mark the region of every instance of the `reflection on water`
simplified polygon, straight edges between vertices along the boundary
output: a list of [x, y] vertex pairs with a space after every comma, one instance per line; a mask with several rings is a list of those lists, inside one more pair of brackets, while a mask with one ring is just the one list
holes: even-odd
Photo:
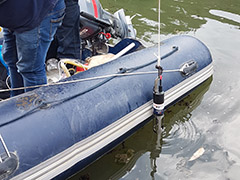
[[[149, 177], [155, 178], [158, 167], [157, 160], [160, 156], [176, 156], [179, 158], [184, 157], [178, 165], [179, 170], [192, 165], [184, 159], [189, 159], [196, 150], [203, 146], [204, 141], [204, 137], [195, 125], [191, 118], [192, 111], [200, 104], [204, 95], [207, 91], [212, 81], [212, 78], [210, 78], [185, 98], [167, 110], [163, 120], [163, 129], [161, 141], [161, 148], [158, 147], [158, 135], [153, 130], [153, 120], [129, 138], [106, 155], [71, 179], [71, 180], [88, 178], [89, 179], [138, 179], [149, 179]], [[145, 162], [138, 163], [138, 161], [143, 161]]]
[[240, 15], [232, 13], [219, 10], [210, 10], [209, 13], [213, 15], [217, 16], [230, 20], [234, 21], [238, 23], [240, 23]]

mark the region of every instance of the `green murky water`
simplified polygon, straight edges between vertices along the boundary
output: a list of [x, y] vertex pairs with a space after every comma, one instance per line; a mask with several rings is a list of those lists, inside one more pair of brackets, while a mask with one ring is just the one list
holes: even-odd
[[[240, 97], [239, 93], [240, 85], [240, 52], [239, 48], [240, 44], [240, 0], [161, 0], [161, 38], [162, 40], [178, 34], [187, 34], [198, 38], [208, 46], [212, 54], [214, 62], [214, 76], [207, 81], [193, 92], [186, 98], [169, 109], [165, 114], [163, 125], [163, 133], [160, 140], [161, 148], [157, 146], [159, 141], [156, 134], [152, 131], [153, 121], [150, 122], [120, 145], [88, 167], [69, 179], [74, 180], [90, 179], [91, 180], [119, 179], [130, 180], [146, 180], [150, 179], [161, 180], [175, 180], [186, 179], [197, 180], [201, 179], [208, 180], [238, 180], [240, 173], [240, 145], [239, 141], [240, 133]], [[110, 12], [114, 12], [120, 8], [124, 8], [127, 15], [133, 15], [137, 14], [133, 21], [134, 26], [138, 32], [137, 36], [145, 45], [149, 46], [157, 43], [158, 11], [157, 13], [158, 2], [154, 0], [101, 0], [102, 6]], [[194, 161], [188, 161], [199, 148], [203, 148], [204, 152]]]

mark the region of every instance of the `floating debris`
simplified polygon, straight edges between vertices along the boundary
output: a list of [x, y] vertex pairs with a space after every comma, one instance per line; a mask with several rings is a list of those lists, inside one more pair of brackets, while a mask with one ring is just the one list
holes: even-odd
[[122, 164], [126, 164], [131, 160], [133, 156], [135, 151], [132, 149], [128, 149], [126, 153], [118, 154], [115, 155], [115, 162]]
[[198, 149], [188, 161], [192, 161], [195, 160], [201, 156], [202, 156], [205, 151], [206, 150], [202, 147]]

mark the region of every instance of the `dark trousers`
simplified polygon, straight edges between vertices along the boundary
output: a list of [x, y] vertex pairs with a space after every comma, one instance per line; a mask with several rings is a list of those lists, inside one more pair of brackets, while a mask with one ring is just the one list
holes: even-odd
[[[3, 53], [3, 58], [9, 70], [11, 84], [11, 88], [27, 87], [32, 86], [46, 84], [47, 80], [45, 66], [45, 61], [47, 52], [55, 33], [62, 22], [63, 17], [64, 19], [65, 5], [64, 0], [58, 0], [54, 8], [47, 15], [38, 26], [33, 29], [27, 31], [21, 32], [17, 32], [4, 28], [3, 33], [4, 37], [2, 55]], [[14, 91], [11, 91], [11, 96], [15, 96], [24, 92], [23, 90], [18, 90]], [[33, 88], [24, 90], [29, 92]]]
[[81, 42], [79, 33], [80, 13], [80, 8], [78, 4], [78, 0], [65, 0], [66, 9], [65, 12], [65, 16], [63, 20], [62, 24], [58, 29], [56, 34], [57, 46], [57, 58], [66, 58], [77, 59], [81, 59], [80, 52]]

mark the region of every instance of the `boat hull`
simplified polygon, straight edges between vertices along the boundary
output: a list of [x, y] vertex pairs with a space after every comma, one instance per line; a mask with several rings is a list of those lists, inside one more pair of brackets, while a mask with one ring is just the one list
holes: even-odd
[[[157, 76], [157, 72], [145, 74], [141, 72], [146, 72], [155, 71], [157, 47], [152, 47], [137, 51], [73, 76], [63, 81], [77, 80], [95, 77], [111, 75], [107, 77], [85, 81], [46, 87], [42, 87], [32, 91], [5, 101], [0, 102], [0, 132], [10, 152], [16, 155], [18, 163], [18, 167], [12, 176], [8, 176], [14, 179], [41, 179], [62, 178], [70, 175], [92, 162], [108, 151], [146, 123], [148, 118], [152, 115], [152, 98], [154, 81]], [[207, 47], [201, 41], [189, 36], [177, 36], [164, 41], [161, 46], [161, 51], [162, 59], [161, 64], [164, 70], [163, 75], [163, 88], [165, 92], [165, 104], [166, 108], [175, 103], [210, 77], [213, 72], [211, 55]], [[178, 71], [169, 72], [166, 70], [178, 70], [183, 64], [193, 60], [197, 63], [197, 68], [187, 76]], [[136, 73], [134, 76], [126, 73]]]

